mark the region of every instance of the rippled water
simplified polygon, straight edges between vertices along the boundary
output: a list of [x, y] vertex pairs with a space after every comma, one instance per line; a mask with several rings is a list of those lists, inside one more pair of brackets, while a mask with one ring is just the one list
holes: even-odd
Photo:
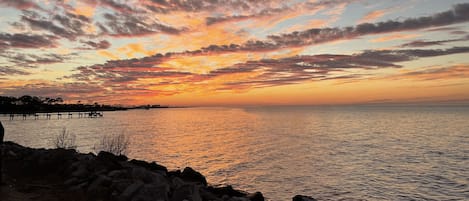
[[17, 120], [9, 121], [7, 117], [0, 117], [6, 128], [6, 139], [35, 147], [51, 147], [51, 140], [64, 128], [76, 135], [80, 151], [88, 153], [103, 134], [125, 134], [131, 136], [132, 140], [130, 157], [155, 161], [172, 169], [190, 166], [202, 172], [211, 184], [231, 184], [236, 188], [252, 191], [260, 191], [272, 201], [289, 200], [296, 194], [310, 195], [322, 200], [469, 200], [469, 107], [425, 107], [369, 106], [365, 107], [271, 107], [249, 108], [201, 108], [134, 110], [121, 112], [106, 112], [104, 118], [92, 119], [65, 119]]

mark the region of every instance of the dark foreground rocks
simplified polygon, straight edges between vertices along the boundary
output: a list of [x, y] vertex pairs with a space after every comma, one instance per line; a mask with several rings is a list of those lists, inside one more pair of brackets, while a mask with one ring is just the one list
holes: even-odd
[[[5, 172], [11, 181], [21, 181], [28, 183], [30, 177], [43, 183], [50, 180], [56, 182], [51, 188], [60, 190], [49, 190], [62, 199], [79, 201], [89, 200], [116, 201], [265, 201], [261, 192], [249, 193], [234, 189], [230, 186], [218, 187], [208, 186], [206, 179], [203, 175], [187, 166], [183, 171], [168, 171], [167, 168], [153, 162], [149, 163], [141, 160], [130, 160], [124, 156], [118, 156], [102, 151], [98, 155], [78, 153], [74, 150], [60, 149], [32, 149], [8, 141], [4, 145], [4, 163], [8, 166]], [[309, 197], [300, 198], [295, 196], [294, 201], [310, 201]]]
[[41, 178], [45, 180], [52, 178], [60, 178], [66, 193], [73, 195], [67, 199], [83, 200], [147, 201], [205, 201], [211, 200], [252, 201], [265, 200], [261, 193], [250, 194], [227, 187], [209, 187], [204, 176], [188, 166], [182, 171], [169, 171], [163, 166], [159, 165], [154, 162], [150, 163], [138, 160], [129, 160], [124, 156], [118, 156], [105, 152], [100, 152], [97, 156], [93, 154], [84, 154], [78, 153], [74, 150], [58, 149], [32, 149], [10, 142], [4, 144], [5, 162], [9, 167], [7, 172], [11, 178]]

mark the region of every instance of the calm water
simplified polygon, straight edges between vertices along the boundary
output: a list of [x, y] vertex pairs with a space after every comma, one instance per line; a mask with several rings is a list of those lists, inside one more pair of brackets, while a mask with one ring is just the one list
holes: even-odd
[[310, 195], [322, 200], [469, 200], [469, 107], [284, 107], [244, 108], [203, 108], [136, 110], [120, 112], [106, 112], [104, 118], [92, 119], [75, 119], [29, 120], [16, 119], [10, 122], [5, 116], [0, 117], [6, 128], [6, 140], [11, 140], [31, 147], [51, 147], [51, 141], [64, 127], [77, 136], [78, 150], [88, 153], [103, 134], [124, 134], [130, 136], [132, 140], [130, 157], [154, 161], [173, 169], [190, 166], [202, 172], [211, 184], [231, 184], [235, 187], [249, 191], [260, 191], [272, 201], [289, 200], [296, 194]]

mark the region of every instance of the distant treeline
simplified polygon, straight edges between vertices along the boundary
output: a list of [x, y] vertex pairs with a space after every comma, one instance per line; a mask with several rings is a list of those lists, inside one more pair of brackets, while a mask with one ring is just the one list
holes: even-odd
[[122, 107], [106, 105], [101, 105], [97, 102], [93, 104], [83, 104], [79, 101], [75, 104], [64, 104], [64, 100], [60, 97], [54, 98], [25, 95], [20, 97], [0, 96], [0, 113], [26, 113], [49, 112], [69, 112], [92, 111], [107, 111], [120, 110], [124, 110], [127, 108]]

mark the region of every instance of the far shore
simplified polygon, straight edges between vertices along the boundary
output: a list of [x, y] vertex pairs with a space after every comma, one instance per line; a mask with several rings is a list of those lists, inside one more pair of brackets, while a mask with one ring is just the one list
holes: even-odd
[[104, 107], [96, 108], [90, 107], [77, 109], [75, 108], [70, 109], [66, 108], [56, 108], [48, 109], [30, 110], [26, 109], [4, 110], [0, 111], [0, 114], [37, 114], [58, 113], [82, 113], [95, 112], [116, 111], [122, 111], [139, 109], [143, 109], [147, 110], [152, 109], [178, 108], [186, 108], [188, 107], [184, 107], [162, 106], [153, 106], [149, 107], [143, 106], [133, 106], [131, 107]]

